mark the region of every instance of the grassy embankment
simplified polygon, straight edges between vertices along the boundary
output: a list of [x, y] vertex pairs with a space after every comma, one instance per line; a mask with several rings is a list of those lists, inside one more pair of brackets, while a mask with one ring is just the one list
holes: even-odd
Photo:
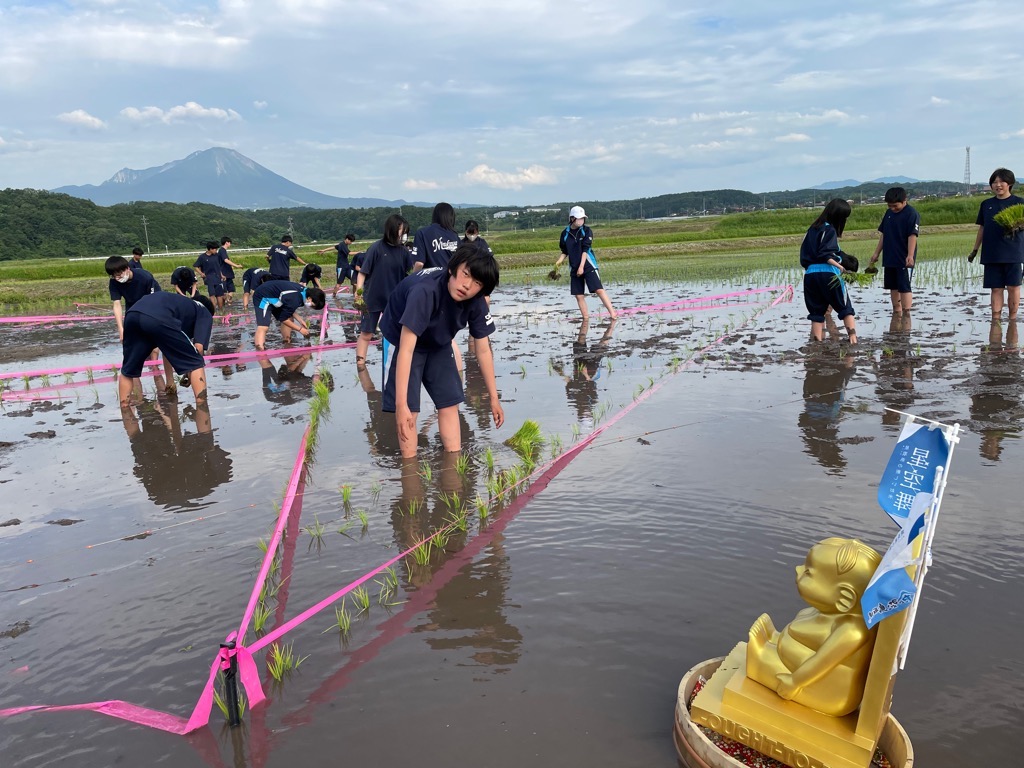
[[[638, 281], [721, 280], [755, 270], [791, 282], [800, 276], [797, 253], [803, 234], [818, 212], [811, 210], [779, 210], [715, 217], [661, 221], [598, 222], [594, 225], [596, 250], [605, 282]], [[66, 311], [72, 302], [109, 304], [103, 260], [71, 262], [61, 258], [0, 263], [0, 311], [7, 313]], [[972, 245], [979, 197], [914, 202], [925, 223], [921, 238], [919, 279], [956, 280], [964, 278], [967, 266], [952, 259], [965, 255]], [[557, 243], [561, 227], [486, 235], [501, 265], [503, 286], [543, 281], [558, 255]], [[877, 240], [875, 229], [885, 210], [884, 205], [855, 206], [844, 237], [844, 249], [856, 255], [865, 267]], [[144, 264], [166, 288], [172, 269], [192, 259], [181, 256], [146, 256]], [[332, 284], [333, 253], [315, 256], [316, 245], [297, 249], [299, 257], [325, 266], [325, 284]], [[233, 260], [250, 267], [267, 264], [262, 253], [232, 253]], [[370, 242], [361, 242], [352, 249], [365, 248]]]

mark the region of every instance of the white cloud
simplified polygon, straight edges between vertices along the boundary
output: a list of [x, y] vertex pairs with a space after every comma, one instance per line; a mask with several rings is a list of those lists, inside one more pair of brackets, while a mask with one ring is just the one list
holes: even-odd
[[714, 113], [709, 113], [695, 112], [691, 114], [690, 119], [693, 122], [704, 122], [717, 120], [732, 119], [739, 117], [746, 117], [752, 114], [747, 111], [733, 112], [725, 111]]
[[257, 100], [252, 103], [255, 109], [261, 110], [267, 108], [268, 102], [264, 100]]
[[757, 133], [754, 128], [747, 126], [741, 126], [739, 127], [734, 127], [726, 129], [724, 133], [727, 136], [751, 136]]
[[773, 140], [780, 143], [793, 143], [810, 141], [810, 136], [802, 133], [791, 133], [777, 137]]
[[999, 134], [1001, 139], [1008, 139], [1013, 138], [1024, 137], [1024, 129], [1022, 129], [1017, 131]]
[[234, 109], [207, 108], [195, 102], [190, 101], [182, 105], [175, 106], [166, 111], [154, 106], [148, 106], [141, 109], [130, 107], [122, 109], [120, 113], [122, 117], [135, 122], [161, 122], [167, 124], [192, 120], [209, 119], [224, 121], [232, 121], [241, 120], [241, 116]]
[[943, 106], [948, 105], [952, 102], [948, 99], [942, 98], [940, 97], [932, 96], [930, 100], [930, 104], [936, 106]]
[[479, 184], [497, 189], [514, 190], [519, 191], [525, 186], [549, 185], [557, 183], [556, 174], [551, 170], [539, 165], [533, 165], [525, 169], [519, 168], [513, 173], [499, 171], [481, 163], [468, 172], [461, 175], [461, 179], [470, 184]]
[[843, 111], [836, 109], [830, 109], [815, 113], [796, 113], [788, 115], [779, 115], [779, 122], [789, 122], [798, 123], [806, 125], [818, 125], [831, 123], [838, 124], [849, 122], [851, 118], [849, 114]]
[[57, 116], [57, 120], [76, 126], [97, 130], [105, 128], [106, 124], [100, 119], [91, 115], [83, 109], [77, 109], [70, 112], [63, 113]]
[[413, 179], [407, 179], [402, 184], [404, 189], [417, 191], [424, 190], [435, 190], [440, 189], [440, 185], [436, 182], [432, 181]]

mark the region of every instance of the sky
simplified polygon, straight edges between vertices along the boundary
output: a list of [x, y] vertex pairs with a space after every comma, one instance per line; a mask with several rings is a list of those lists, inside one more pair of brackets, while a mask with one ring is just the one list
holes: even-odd
[[914, 0], [843, 3], [735, 0], [429, 0], [0, 0], [0, 187], [51, 189], [62, 185], [99, 184], [122, 168], [149, 169], [213, 146], [229, 147], [294, 182], [329, 195], [488, 205], [538, 205], [568, 201], [630, 199], [697, 190], [731, 188], [759, 192], [810, 187], [833, 180], [896, 176], [963, 181], [967, 146], [971, 146], [971, 181], [986, 183], [991, 170], [1004, 165], [1024, 176], [1024, 103], [1020, 91], [1024, 3], [1017, 0]]

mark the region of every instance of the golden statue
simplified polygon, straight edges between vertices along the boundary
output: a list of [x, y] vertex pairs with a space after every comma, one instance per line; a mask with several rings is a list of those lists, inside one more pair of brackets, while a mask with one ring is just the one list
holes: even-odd
[[780, 697], [832, 716], [843, 716], [857, 709], [862, 699], [876, 632], [867, 628], [861, 614], [860, 599], [881, 559], [877, 552], [855, 539], [829, 538], [811, 547], [803, 565], [796, 568], [799, 595], [809, 604], [779, 633], [767, 613], [763, 615], [751, 626], [746, 652], [746, 675], [777, 693]]

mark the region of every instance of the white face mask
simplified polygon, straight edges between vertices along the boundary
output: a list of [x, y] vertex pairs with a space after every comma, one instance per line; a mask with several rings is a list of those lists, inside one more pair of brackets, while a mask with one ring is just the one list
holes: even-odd
[[477, 234], [469, 234], [468, 236], [467, 234], [467, 239], [472, 242], [476, 240], [478, 236]]
[[127, 283], [130, 279], [131, 276], [129, 271], [129, 273], [125, 273], [119, 276], [115, 277], [115, 280], [119, 283]]
[[408, 235], [406, 234], [402, 234], [401, 237], [400, 241], [403, 245], [404, 244], [406, 243], [408, 239]]
[[312, 302], [307, 301], [305, 305], [308, 309], [313, 309], [313, 305], [314, 306]]

